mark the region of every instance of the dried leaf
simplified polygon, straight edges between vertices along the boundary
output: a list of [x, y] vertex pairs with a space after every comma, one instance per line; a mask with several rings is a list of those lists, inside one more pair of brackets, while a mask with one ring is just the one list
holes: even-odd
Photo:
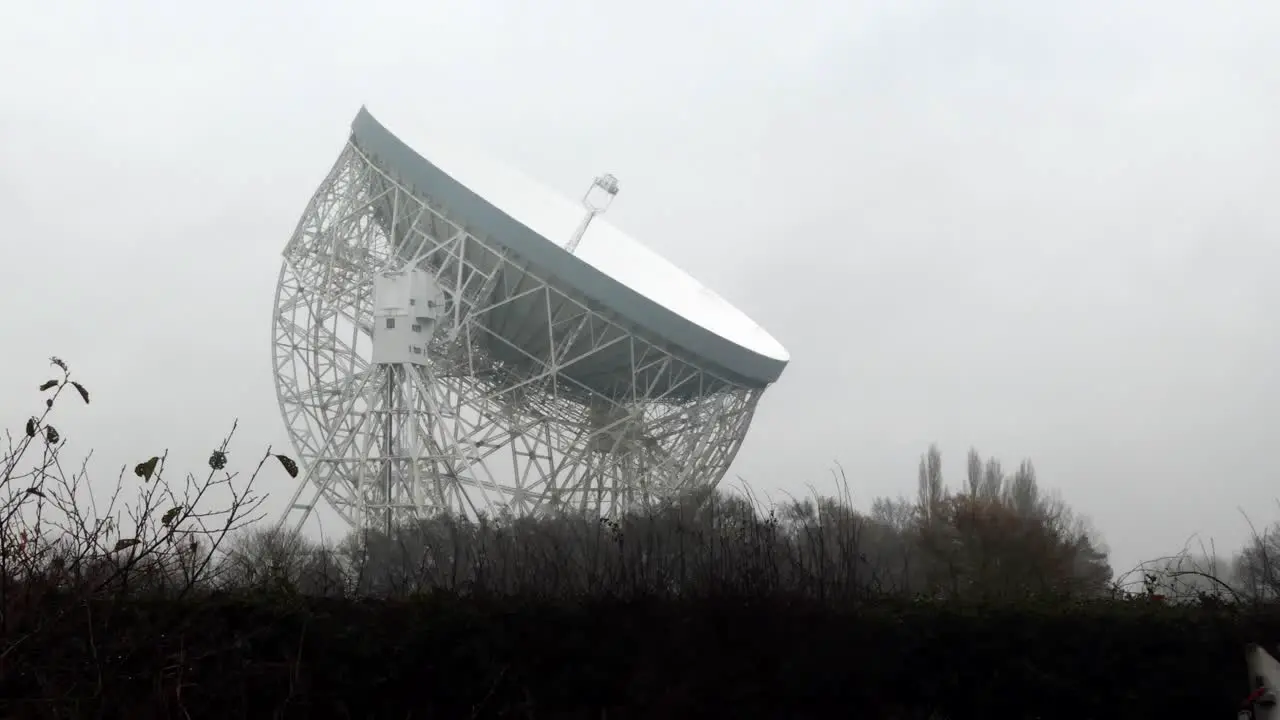
[[55, 379], [51, 379], [41, 384], [39, 388], [40, 391], [46, 391], [59, 385], [59, 381]]
[[71, 381], [71, 383], [78, 392], [86, 404], [90, 403], [89, 402], [89, 394], [86, 388], [80, 383], [76, 381]]
[[121, 551], [140, 544], [139, 540], [135, 538], [128, 539], [121, 539], [116, 542], [113, 551]]
[[275, 458], [279, 461], [291, 478], [296, 478], [298, 475], [298, 467], [295, 461], [287, 456], [279, 454], [275, 455]]
[[69, 369], [68, 368], [64, 361], [59, 358], [55, 356], [50, 358], [51, 364], [56, 365], [65, 372]]
[[37, 421], [34, 417], [28, 419], [25, 429], [28, 437], [34, 437], [37, 431]]
[[38, 497], [42, 499], [47, 499], [47, 497], [42, 491], [37, 488], [33, 487], [26, 490], [26, 494], [33, 495]]
[[143, 478], [145, 482], [150, 480], [155, 471], [159, 461], [159, 457], [153, 457], [148, 460], [137, 465], [134, 471], [136, 476]]
[[60, 433], [52, 426], [46, 426], [45, 431], [47, 442], [51, 445], [57, 445], [60, 440]]
[[161, 519], [162, 525], [166, 527], [170, 526], [178, 516], [182, 510], [182, 506], [175, 506], [164, 513]]

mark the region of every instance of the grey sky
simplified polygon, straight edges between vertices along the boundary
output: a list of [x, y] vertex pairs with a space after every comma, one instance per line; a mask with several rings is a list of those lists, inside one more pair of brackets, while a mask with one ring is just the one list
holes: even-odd
[[268, 362], [270, 311], [280, 252], [310, 194], [338, 153], [359, 105], [423, 118], [573, 196], [599, 171], [615, 172], [624, 188], [609, 217], [743, 308], [789, 347], [794, 362], [767, 396], [734, 470], [762, 492], [829, 490], [832, 461], [843, 463], [858, 499], [913, 492], [916, 457], [937, 440], [954, 486], [970, 444], [1009, 463], [1032, 457], [1043, 481], [1096, 521], [1120, 566], [1180, 548], [1193, 532], [1233, 548], [1248, 532], [1240, 508], [1261, 524], [1276, 517], [1277, 481], [1267, 442], [1277, 427], [1276, 265], [1280, 207], [1268, 201], [1279, 175], [1280, 5], [1273, 2], [838, 2], [803, 0], [712, 2], [219, 2], [64, 0], [0, 5], [0, 290], [7, 310], [0, 401], [15, 428], [51, 353], [69, 359], [96, 399], [61, 422], [80, 450], [95, 446], [105, 484], [115, 468], [166, 446], [195, 466], [237, 415], [242, 462], [268, 442], [285, 447]]

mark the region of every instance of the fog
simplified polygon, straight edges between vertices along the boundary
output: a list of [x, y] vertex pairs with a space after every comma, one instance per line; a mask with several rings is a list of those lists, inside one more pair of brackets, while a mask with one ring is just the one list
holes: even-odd
[[[765, 496], [833, 491], [833, 463], [842, 464], [857, 502], [914, 491], [917, 457], [936, 441], [957, 487], [969, 446], [1012, 463], [1031, 457], [1042, 480], [1102, 531], [1118, 568], [1180, 549], [1192, 535], [1233, 550], [1250, 531], [1242, 512], [1261, 525], [1278, 515], [1269, 441], [1277, 426], [1276, 264], [1280, 208], [1268, 197], [1277, 180], [1280, 4], [1257, 2], [886, 2], [594, 3], [225, 2], [199, 5], [133, 0], [107, 4], [72, 0], [0, 9], [0, 296], [5, 304], [0, 402], [13, 429], [37, 408], [50, 354], [65, 358], [95, 397], [89, 408], [70, 407], [59, 421], [76, 454], [95, 448], [95, 484], [163, 449], [195, 469], [237, 417], [241, 423], [231, 462], [248, 463], [268, 444], [288, 450], [269, 363], [271, 307], [281, 251], [312, 192], [340, 151], [351, 119], [362, 104], [433, 125], [575, 198], [599, 172], [613, 172], [624, 187], [608, 218], [734, 303], [783, 342], [793, 362], [766, 396], [732, 472]], [[268, 478], [273, 495], [291, 491], [278, 471]]]

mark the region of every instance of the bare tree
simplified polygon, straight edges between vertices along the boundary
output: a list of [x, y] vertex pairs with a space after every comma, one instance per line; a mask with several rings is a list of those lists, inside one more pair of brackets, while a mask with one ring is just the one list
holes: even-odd
[[983, 471], [983, 477], [979, 495], [985, 499], [992, 500], [998, 498], [1005, 483], [1005, 479], [1001, 464], [996, 458], [988, 458]]
[[[272, 454], [268, 449], [248, 479], [225, 468], [235, 426], [207, 458], [208, 472], [169, 481], [169, 454], [162, 452], [137, 464], [130, 473], [123, 469], [106, 498], [89, 481], [87, 456], [77, 469], [65, 463], [66, 440], [53, 422], [66, 397], [77, 398], [87, 406], [91, 396], [85, 385], [73, 378], [66, 363], [57, 357], [50, 359], [57, 375], [41, 384], [43, 412], [28, 418], [16, 440], [12, 433], [0, 469], [0, 604], [10, 610], [4, 614], [5, 632], [25, 611], [49, 613], [52, 600], [152, 593], [184, 594], [209, 588], [214, 559], [227, 535], [255, 520], [261, 500], [252, 490], [256, 477]], [[292, 474], [297, 470], [291, 459], [276, 455], [277, 460]]]
[[1280, 598], [1280, 522], [1276, 522], [1259, 532], [1255, 530], [1250, 541], [1232, 557], [1226, 572], [1230, 582], [1244, 595], [1254, 600], [1267, 601]]
[[945, 489], [942, 476], [940, 452], [936, 445], [930, 445], [928, 450], [920, 459], [918, 474], [918, 505], [921, 516], [925, 522], [930, 522], [939, 509], [945, 498]]
[[967, 458], [967, 491], [969, 495], [975, 497], [979, 496], [982, 486], [982, 472], [983, 470], [981, 457], [975, 448], [970, 448]]

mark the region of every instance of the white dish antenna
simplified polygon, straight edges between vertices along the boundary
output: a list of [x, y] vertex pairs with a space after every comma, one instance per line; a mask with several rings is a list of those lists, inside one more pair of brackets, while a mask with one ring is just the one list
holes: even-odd
[[781, 374], [789, 357], [776, 341], [728, 303], [600, 218], [618, 192], [617, 178], [603, 174], [590, 186], [579, 207], [495, 164], [462, 154], [455, 146], [424, 158], [361, 109], [336, 163], [313, 197], [285, 249], [274, 311], [274, 367], [280, 408], [304, 471], [280, 522], [299, 527], [320, 503], [326, 503], [354, 527], [381, 527], [438, 513], [531, 513], [569, 511], [608, 515], [718, 483], [739, 448], [761, 394]]

